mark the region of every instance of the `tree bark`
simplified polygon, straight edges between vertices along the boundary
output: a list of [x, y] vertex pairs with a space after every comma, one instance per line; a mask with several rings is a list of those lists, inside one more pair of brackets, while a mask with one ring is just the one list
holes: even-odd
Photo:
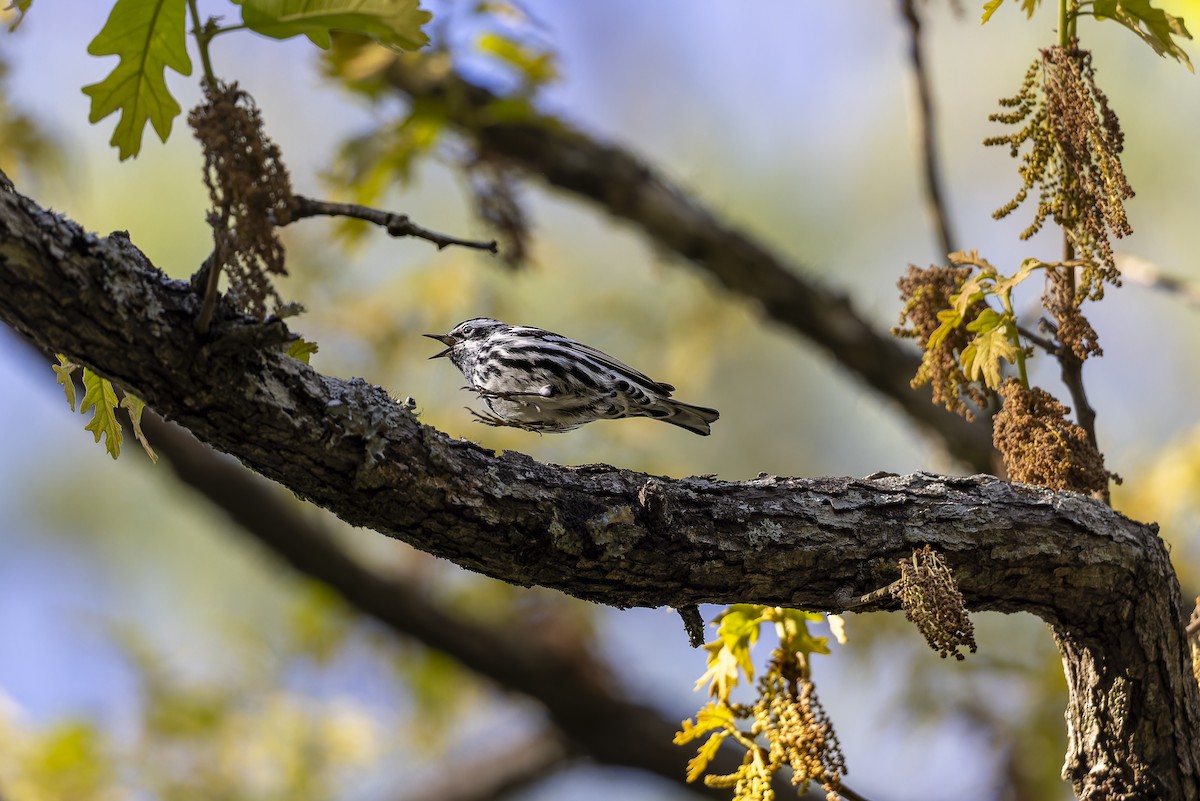
[[[1191, 672], [1179, 586], [1156, 527], [1134, 522], [1083, 496], [1009, 484], [992, 477], [764, 478], [745, 482], [655, 477], [602, 465], [567, 468], [544, 465], [516, 452], [496, 453], [431, 429], [376, 386], [324, 376], [282, 352], [289, 334], [281, 322], [258, 323], [220, 307], [209, 335], [197, 335], [193, 323], [201, 301], [188, 282], [168, 280], [122, 234], [99, 238], [14, 192], [0, 188], [0, 318], [41, 346], [88, 364], [215, 447], [355, 525], [369, 527], [494, 578], [521, 585], [537, 584], [617, 607], [753, 602], [829, 611], [863, 607], [856, 600], [897, 578], [896, 563], [927, 543], [946, 556], [970, 609], [1033, 612], [1051, 623], [1061, 647], [1072, 696], [1068, 703], [1069, 752], [1064, 772], [1082, 798], [1200, 798], [1200, 694]], [[865, 608], [891, 608], [884, 599]]]

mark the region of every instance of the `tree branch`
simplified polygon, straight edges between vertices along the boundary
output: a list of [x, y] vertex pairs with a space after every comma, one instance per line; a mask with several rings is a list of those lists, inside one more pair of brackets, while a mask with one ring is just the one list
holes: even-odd
[[932, 89], [924, 62], [921, 21], [915, 6], [915, 0], [900, 0], [900, 12], [908, 27], [910, 66], [918, 97], [916, 121], [921, 150], [926, 204], [943, 257], [958, 250], [955, 244], [944, 199], [936, 138], [933, 97]]
[[14, 192], [0, 191], [0, 318], [47, 350], [66, 353], [130, 390], [207, 442], [354, 525], [369, 527], [481, 573], [518, 585], [538, 584], [616, 607], [751, 602], [833, 611], [895, 579], [897, 562], [926, 543], [943, 553], [970, 609], [1033, 612], [1053, 625], [1070, 684], [1067, 774], [1082, 799], [1131, 797], [1200, 798], [1200, 695], [1190, 667], [1179, 586], [1155, 527], [1136, 523], [1083, 496], [1005, 483], [991, 477], [951, 478], [932, 476], [800, 479], [767, 477], [745, 482], [660, 478], [600, 465], [570, 468], [544, 465], [516, 452], [496, 453], [427, 428], [377, 386], [323, 376], [274, 347], [254, 347], [247, 333], [265, 327], [220, 305], [210, 337], [199, 336], [192, 324], [201, 302], [188, 282], [168, 280], [122, 234], [100, 239]]
[[413, 223], [408, 216], [356, 204], [331, 202], [314, 199], [301, 195], [293, 195], [295, 204], [288, 222], [319, 216], [339, 216], [363, 220], [382, 227], [393, 237], [413, 237], [423, 239], [436, 245], [439, 250], [449, 246], [457, 246], [497, 253], [499, 244], [494, 240], [486, 241], [463, 239], [436, 232]]
[[569, 753], [557, 733], [547, 732], [523, 740], [499, 754], [485, 756], [467, 764], [446, 764], [436, 771], [438, 778], [433, 785], [412, 789], [398, 797], [400, 801], [425, 801], [430, 798], [439, 801], [501, 801], [540, 782], [569, 765]]
[[411, 97], [437, 101], [453, 125], [486, 155], [497, 157], [552, 186], [591, 201], [616, 218], [630, 221], [658, 246], [685, 258], [732, 293], [758, 306], [767, 318], [805, 337], [828, 352], [838, 364], [893, 401], [924, 431], [940, 439], [950, 454], [978, 472], [994, 470], [994, 451], [988, 426], [972, 424], [932, 403], [929, 389], [913, 390], [910, 382], [920, 363], [920, 356], [862, 318], [846, 296], [816, 281], [756, 240], [721, 219], [691, 195], [632, 154], [616, 146], [599, 143], [558, 120], [531, 113], [527, 121], [494, 121], [486, 111], [499, 98], [441, 65], [401, 54], [363, 81], [379, 81]]
[[[228, 515], [244, 533], [301, 574], [331, 587], [351, 606], [381, 622], [393, 632], [445, 654], [478, 675], [506, 689], [526, 695], [545, 706], [550, 721], [583, 754], [612, 765], [641, 769], [678, 783], [684, 783], [689, 752], [671, 744], [679, 723], [619, 694], [606, 667], [580, 649], [563, 647], [538, 635], [538, 630], [496, 631], [450, 613], [430, 601], [422, 589], [367, 568], [264, 481], [256, 481], [243, 467], [203, 446], [185, 431], [147, 410], [143, 416], [143, 429], [158, 453], [182, 481]], [[733, 771], [739, 759], [728, 752], [721, 757], [724, 770]], [[554, 737], [558, 763], [567, 758], [563, 744]], [[691, 785], [689, 789], [705, 794], [706, 787]], [[715, 799], [727, 794], [707, 791]]]

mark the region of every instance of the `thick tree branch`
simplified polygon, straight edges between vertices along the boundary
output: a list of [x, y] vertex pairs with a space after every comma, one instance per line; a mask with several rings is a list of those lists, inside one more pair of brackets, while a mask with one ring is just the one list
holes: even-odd
[[1197, 799], [1200, 795], [1200, 702], [1184, 635], [1186, 614], [1165, 547], [1153, 526], [1138, 524], [1085, 497], [1004, 483], [992, 477], [766, 478], [745, 482], [660, 478], [604, 466], [557, 468], [512, 452], [501, 455], [430, 429], [376, 386], [319, 375], [260, 336], [264, 326], [220, 308], [210, 337], [199, 336], [191, 325], [200, 301], [189, 283], [167, 279], [122, 235], [100, 239], [13, 192], [0, 191], [0, 318], [48, 350], [66, 353], [119, 383], [217, 448], [355, 525], [370, 527], [476, 571], [519, 585], [538, 584], [613, 606], [755, 602], [833, 611], [895, 579], [895, 563], [926, 542], [944, 553], [970, 609], [1034, 612], [1053, 625], [1070, 682], [1068, 777], [1087, 800], [1117, 796]]
[[556, 733], [542, 733], [511, 746], [502, 753], [480, 758], [470, 764], [448, 763], [443, 766], [438, 780], [433, 785], [412, 789], [398, 797], [396, 801], [426, 801], [431, 798], [440, 801], [501, 801], [528, 789], [569, 765], [569, 753]]
[[[143, 429], [158, 453], [181, 480], [238, 523], [238, 532], [247, 535], [302, 575], [324, 583], [360, 612], [377, 620], [397, 634], [444, 653], [469, 670], [507, 690], [518, 692], [542, 704], [554, 726], [578, 753], [610, 765], [640, 769], [683, 784], [690, 752], [671, 744], [678, 722], [624, 696], [606, 667], [585, 650], [541, 636], [539, 629], [493, 630], [453, 614], [431, 601], [420, 587], [375, 572], [346, 551], [318, 525], [264, 481], [258, 480], [241, 466], [207, 448], [182, 429], [147, 411], [143, 418]], [[568, 760], [567, 748], [558, 736], [548, 733], [537, 741], [543, 746], [534, 765], [550, 770]], [[741, 759], [728, 751], [721, 755], [715, 768], [729, 773]], [[690, 784], [687, 789], [716, 798], [726, 798], [728, 793]], [[504, 774], [507, 781], [516, 781], [523, 773], [515, 763]], [[425, 792], [423, 797], [442, 798], [442, 794]]]
[[449, 122], [474, 141], [481, 152], [522, 169], [552, 186], [594, 202], [610, 214], [633, 223], [658, 246], [682, 257], [713, 277], [729, 291], [758, 305], [769, 319], [804, 336], [828, 352], [837, 363], [894, 402], [924, 430], [941, 440], [950, 454], [979, 472], [994, 470], [994, 451], [988, 426], [971, 424], [931, 403], [929, 390], [914, 391], [909, 384], [919, 365], [920, 356], [862, 318], [846, 296], [816, 281], [767, 247], [721, 219], [683, 189], [626, 150], [597, 142], [559, 121], [534, 115], [524, 122], [495, 121], [486, 111], [498, 97], [440, 65], [417, 57], [399, 56], [365, 81], [380, 81], [411, 97], [440, 102]]

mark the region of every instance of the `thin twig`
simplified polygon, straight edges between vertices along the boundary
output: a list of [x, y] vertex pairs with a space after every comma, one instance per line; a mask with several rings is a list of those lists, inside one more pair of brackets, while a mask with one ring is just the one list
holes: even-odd
[[[1083, 360], [1078, 357], [1070, 347], [1060, 347], [1055, 355], [1060, 364], [1061, 378], [1071, 396], [1077, 423], [1084, 430], [1090, 444], [1099, 451], [1098, 443], [1095, 431], [1095, 411], [1088, 401], [1082, 377]], [[1065, 276], [1070, 295], [1066, 302], [1075, 303], [1075, 269], [1071, 267], [1064, 267]], [[1068, 234], [1064, 229], [1064, 263], [1071, 262], [1075, 257], [1075, 251]]]
[[1024, 326], [1018, 324], [1017, 328], [1018, 332], [1027, 340], [1040, 348], [1049, 355], [1054, 356], [1057, 354], [1059, 346], [1055, 344], [1052, 340], [1045, 338], [1035, 333], [1031, 330]]
[[943, 256], [957, 251], [945, 205], [936, 138], [932, 90], [925, 66], [921, 33], [921, 22], [916, 10], [914, 0], [900, 0], [901, 15], [908, 24], [909, 36], [909, 60], [918, 95], [918, 104], [916, 121], [922, 152], [926, 206], [934, 227]]
[[894, 590], [899, 587], [901, 582], [898, 580], [887, 585], [855, 598], [854, 597], [844, 600], [846, 611], [860, 611], [865, 607], [872, 606], [878, 602], [887, 599], [895, 599], [895, 595]]
[[340, 216], [363, 220], [384, 227], [392, 237], [412, 236], [432, 242], [440, 250], [448, 246], [457, 246], [497, 253], [499, 248], [496, 240], [486, 241], [463, 239], [439, 233], [422, 227], [412, 222], [407, 215], [398, 214], [356, 204], [322, 201], [295, 194], [294, 198], [296, 205], [288, 222], [318, 216]]

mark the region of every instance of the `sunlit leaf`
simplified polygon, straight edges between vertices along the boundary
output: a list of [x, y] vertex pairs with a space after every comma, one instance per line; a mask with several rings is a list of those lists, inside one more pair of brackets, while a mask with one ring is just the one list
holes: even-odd
[[780, 647], [790, 653], [800, 653], [806, 655], [813, 653], [828, 654], [828, 638], [812, 636], [808, 630], [808, 622], [820, 622], [824, 617], [819, 613], [810, 612], [780, 607], [776, 607], [767, 611], [766, 618], [775, 623], [780, 642]]
[[83, 87], [83, 92], [91, 98], [89, 122], [96, 123], [119, 109], [121, 115], [110, 142], [119, 149], [120, 160], [139, 154], [144, 127], [149, 121], [164, 143], [169, 136], [173, 120], [182, 110], [166, 86], [165, 71], [167, 67], [188, 76], [192, 68], [185, 44], [185, 19], [186, 3], [182, 0], [117, 0], [102, 30], [88, 46], [88, 53], [95, 56], [118, 55], [121, 61], [102, 82]]
[[1093, 6], [1094, 15], [1099, 19], [1112, 19], [1120, 23], [1136, 34], [1161, 56], [1169, 56], [1185, 64], [1190, 71], [1195, 71], [1187, 54], [1173, 37], [1192, 38], [1183, 20], [1151, 5], [1151, 0], [1096, 0]]
[[302, 338], [292, 341], [286, 351], [287, 355], [297, 359], [309, 365], [311, 355], [319, 351], [319, 347], [317, 343], [308, 341]]
[[1003, 276], [998, 277], [994, 282], [993, 291], [996, 295], [1006, 299], [1013, 289], [1025, 280], [1037, 269], [1045, 266], [1044, 262], [1034, 258], [1027, 258], [1022, 263], [1017, 272], [1012, 276], [1007, 277]]
[[964, 350], [961, 356], [963, 372], [971, 380], [979, 380], [981, 376], [988, 387], [995, 389], [999, 387], [1002, 379], [1001, 360], [1015, 362], [1017, 355], [1017, 345], [1010, 340], [1009, 324], [1011, 318], [988, 308], [974, 321], [967, 326], [968, 330], [975, 332], [976, 336]]
[[78, 365], [70, 361], [62, 354], [56, 354], [59, 363], [52, 366], [58, 382], [63, 386], [71, 411], [75, 412], [76, 402], [76, 388], [72, 376]]
[[682, 721], [682, 730], [676, 733], [673, 742], [679, 745], [687, 744], [708, 732], [733, 726], [735, 721], [732, 711], [724, 703], [710, 702], [697, 713], [695, 724], [691, 719]]
[[738, 673], [739, 661], [733, 652], [721, 643], [708, 643], [704, 647], [709, 650], [708, 670], [697, 680], [694, 689], [698, 690], [705, 685], [709, 685], [709, 694], [724, 701], [728, 698], [730, 692], [738, 683]]
[[[984, 4], [983, 8], [982, 23], [987, 23], [993, 14], [1000, 6], [1004, 0], [987, 0]], [[1040, 4], [1040, 0], [1021, 0], [1020, 4], [1027, 17], [1031, 18], [1038, 5]]]
[[693, 783], [704, 774], [710, 762], [716, 755], [722, 743], [729, 734], [722, 731], [711, 734], [707, 741], [698, 748], [697, 753], [688, 763], [686, 780]]
[[109, 381], [95, 374], [85, 367], [83, 374], [83, 381], [85, 388], [85, 395], [80, 408], [81, 413], [85, 414], [94, 407], [93, 419], [85, 426], [85, 430], [92, 431], [96, 442], [100, 441], [101, 436], [105, 435], [105, 447], [114, 460], [119, 457], [122, 438], [120, 426], [115, 414], [117, 403], [115, 390]]
[[963, 320], [962, 316], [956, 311], [952, 309], [939, 311], [937, 315], [942, 324], [930, 335], [927, 344], [927, 350], [932, 351], [939, 347], [948, 335], [962, 324]]
[[111, 765], [112, 755], [107, 753], [101, 736], [92, 726], [80, 723], [63, 723], [39, 736], [35, 745], [20, 757], [20, 773], [24, 775], [25, 787], [36, 792], [22, 796], [34, 799], [71, 799], [75, 801], [99, 801], [106, 798], [112, 798], [114, 771]]
[[532, 88], [554, 80], [557, 76], [554, 54], [550, 52], [537, 50], [507, 36], [494, 32], [486, 32], [478, 38], [477, 47], [482, 52], [495, 57], [515, 68]]
[[119, 405], [126, 409], [129, 415], [134, 435], [153, 463], [157, 463], [158, 457], [148, 442], [141, 428], [141, 416], [145, 406], [144, 401], [126, 392]]
[[431, 13], [419, 9], [419, 0], [234, 0], [242, 5], [242, 21], [248, 28], [271, 38], [284, 39], [303, 34], [322, 49], [329, 49], [331, 45], [331, 31], [335, 30], [366, 35], [388, 45], [407, 50], [415, 50], [427, 44], [430, 39], [420, 28], [432, 18]]
[[988, 0], [985, 3], [983, 8], [982, 23], [987, 23], [995, 12], [1003, 2], [1003, 0]]

